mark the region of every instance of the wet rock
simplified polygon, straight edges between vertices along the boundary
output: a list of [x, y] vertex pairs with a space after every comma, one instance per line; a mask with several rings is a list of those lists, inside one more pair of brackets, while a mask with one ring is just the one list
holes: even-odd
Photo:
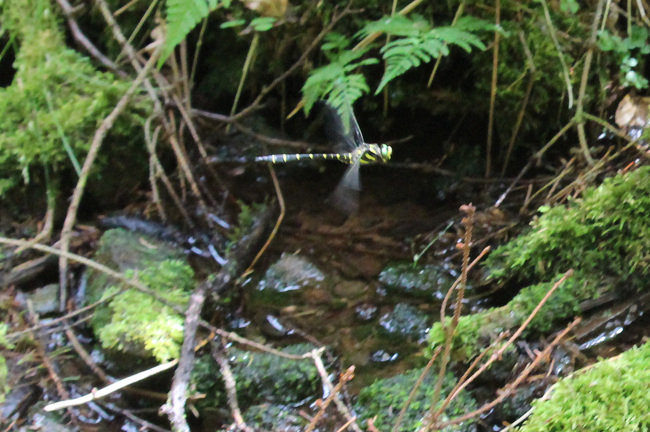
[[361, 322], [365, 322], [370, 321], [377, 317], [379, 312], [379, 308], [377, 305], [369, 303], [361, 303], [355, 307], [355, 318]]
[[16, 300], [23, 309], [27, 310], [27, 300], [31, 301], [33, 310], [36, 314], [43, 315], [50, 313], [57, 312], [59, 303], [59, 284], [50, 284], [27, 293], [22, 291], [17, 293]]
[[368, 285], [360, 281], [349, 280], [345, 280], [338, 283], [334, 288], [334, 293], [336, 296], [351, 299], [359, 298], [368, 292]]
[[[321, 396], [321, 384], [320, 377], [311, 359], [299, 360], [289, 359], [265, 352], [244, 351], [233, 347], [228, 350], [231, 368], [236, 384], [237, 393], [240, 405], [244, 409], [249, 406], [266, 403], [283, 405], [298, 404]], [[192, 375], [192, 380], [198, 392], [207, 396], [198, 403], [198, 407], [205, 407], [226, 406], [226, 397], [221, 378], [219, 367], [210, 356], [204, 356], [197, 359]], [[296, 344], [281, 350], [286, 353], [301, 355], [315, 348], [311, 345], [305, 344]]]
[[284, 322], [274, 315], [268, 314], [263, 321], [260, 327], [261, 331], [267, 336], [273, 338], [281, 338], [292, 335], [294, 332], [294, 330], [284, 324]]
[[264, 276], [259, 282], [256, 288], [250, 294], [250, 300], [252, 304], [258, 304], [262, 306], [284, 306], [288, 304], [303, 303], [314, 305], [327, 304], [331, 299], [325, 274], [307, 259], [298, 255], [283, 253], [279, 260], [270, 266]]
[[404, 303], [400, 303], [395, 306], [392, 312], [387, 313], [380, 318], [379, 324], [383, 331], [392, 338], [403, 339], [408, 338], [418, 340], [424, 337], [428, 331], [428, 319], [427, 315], [415, 307]]
[[387, 266], [379, 275], [379, 281], [385, 285], [387, 294], [392, 295], [406, 296], [414, 298], [433, 299], [442, 300], [453, 283], [456, 278], [449, 270], [439, 265], [422, 265], [416, 266], [412, 263], [399, 263]]
[[[392, 430], [401, 409], [404, 405], [421, 374], [423, 369], [413, 369], [402, 374], [386, 379], [377, 380], [371, 385], [361, 390], [355, 408], [361, 423], [376, 416], [375, 425], [378, 430], [385, 431]], [[398, 431], [411, 432], [417, 430], [419, 423], [429, 407], [433, 396], [438, 373], [430, 370], [415, 393], [414, 397], [409, 406]], [[443, 419], [450, 419], [464, 414], [473, 411], [476, 405], [466, 392], [462, 392], [452, 401], [443, 414]], [[446, 427], [441, 430], [444, 432], [477, 432], [477, 426], [470, 420], [459, 424]], [[443, 400], [456, 383], [452, 375], [447, 375], [443, 383], [441, 400]]]
[[290, 432], [302, 432], [309, 422], [288, 406], [268, 404], [251, 406], [244, 414], [244, 419], [247, 424], [255, 430], [268, 430]]
[[369, 357], [369, 361], [373, 363], [390, 363], [394, 362], [398, 359], [399, 355], [398, 353], [390, 353], [382, 349], [381, 349], [372, 353]]

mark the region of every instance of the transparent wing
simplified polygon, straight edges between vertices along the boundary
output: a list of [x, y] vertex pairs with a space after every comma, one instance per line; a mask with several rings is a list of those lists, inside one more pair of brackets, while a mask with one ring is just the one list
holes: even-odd
[[359, 195], [361, 190], [360, 177], [360, 169], [361, 161], [359, 157], [347, 170], [337, 187], [328, 200], [331, 204], [348, 214], [354, 213], [359, 208]]
[[327, 104], [325, 108], [325, 125], [327, 138], [341, 147], [341, 150], [348, 151], [352, 151], [364, 142], [362, 134], [352, 110], [349, 110], [349, 130], [346, 130], [343, 120], [335, 108]]

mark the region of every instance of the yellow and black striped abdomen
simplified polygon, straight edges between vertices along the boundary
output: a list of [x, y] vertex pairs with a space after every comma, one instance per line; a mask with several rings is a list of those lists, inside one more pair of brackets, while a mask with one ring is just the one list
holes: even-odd
[[339, 153], [313, 154], [308, 153], [304, 154], [278, 154], [256, 157], [255, 162], [265, 162], [267, 161], [275, 164], [278, 163], [285, 163], [303, 160], [337, 160], [347, 164], [352, 163], [354, 153]]

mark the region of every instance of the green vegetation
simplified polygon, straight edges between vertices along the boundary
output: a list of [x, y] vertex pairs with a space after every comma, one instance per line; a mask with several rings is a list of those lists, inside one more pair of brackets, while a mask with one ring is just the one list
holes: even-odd
[[[398, 416], [418, 378], [422, 374], [422, 369], [413, 369], [399, 375], [386, 379], [377, 380], [371, 385], [361, 390], [356, 405], [356, 409], [362, 422], [376, 416], [375, 425], [379, 430], [389, 430], [394, 426]], [[427, 411], [431, 403], [435, 389], [435, 382], [438, 378], [429, 372], [418, 389], [398, 430], [406, 432], [416, 430], [422, 418]], [[448, 406], [441, 418], [443, 420], [460, 416], [475, 409], [475, 403], [464, 391]], [[467, 422], [457, 425], [449, 426], [441, 430], [444, 432], [464, 432], [475, 431], [476, 426], [471, 422]], [[443, 400], [456, 383], [453, 376], [449, 375], [444, 379], [442, 394]]]
[[[115, 284], [115, 281], [102, 273], [92, 271], [89, 279], [87, 300], [90, 303], [120, 292], [117, 296], [110, 298], [106, 304], [98, 307], [93, 318], [92, 325], [103, 346], [109, 348], [144, 356], [152, 356], [161, 362], [177, 357], [183, 337], [183, 323], [184, 317], [151, 296], [121, 284]], [[155, 292], [160, 298], [182, 307], [188, 302], [190, 292], [194, 285], [192, 268], [182, 259], [182, 253], [154, 239], [119, 229], [106, 231], [100, 241], [100, 246], [95, 255], [95, 260], [110, 267], [119, 269], [132, 276]]]
[[[10, 390], [8, 380], [8, 370], [5, 357], [0, 354], [0, 403], [4, 403], [7, 392]], [[7, 340], [6, 335], [9, 328], [7, 324], [1, 323], [0, 326], [0, 345], [5, 346], [3, 347], [11, 348], [12, 344]]]
[[601, 361], [592, 368], [584, 372], [579, 372], [568, 378], [562, 380], [555, 385], [549, 399], [535, 401], [533, 414], [519, 430], [521, 432], [560, 432], [580, 430], [585, 431], [629, 432], [638, 431], [647, 431], [650, 424], [650, 396], [646, 383], [650, 382], [650, 344], [646, 343], [640, 347], [634, 348], [624, 353], [618, 358]]
[[[475, 355], [502, 331], [516, 327], [524, 321], [562, 273], [571, 268], [575, 269], [575, 275], [560, 286], [528, 327], [527, 332], [547, 332], [554, 324], [580, 313], [579, 304], [613, 289], [641, 290], [646, 288], [650, 243], [650, 223], [646, 217], [650, 209], [650, 167], [642, 167], [635, 171], [606, 179], [599, 187], [586, 190], [581, 198], [575, 200], [565, 207], [542, 208], [542, 215], [531, 223], [531, 230], [491, 253], [485, 264], [493, 279], [512, 278], [522, 280], [546, 281], [525, 288], [506, 306], [461, 318], [455, 337], [456, 354], [471, 357]], [[431, 330], [430, 340], [433, 347], [444, 342], [444, 333], [438, 322]]]
[[[108, 301], [108, 307], [111, 318], [109, 322], [100, 326], [96, 324], [97, 334], [105, 348], [123, 350], [127, 344], [143, 345], [145, 351], [154, 356], [158, 361], [163, 362], [178, 357], [183, 337], [183, 327], [184, 317], [150, 295], [131, 289], [129, 289]], [[165, 260], [138, 271], [127, 271], [128, 276], [137, 276], [138, 280], [155, 291], [159, 297], [171, 303], [184, 307], [189, 299], [189, 293], [193, 285], [193, 271], [187, 264], [180, 261]], [[115, 286], [105, 291], [105, 298], [112, 295], [125, 287]]]
[[[40, 0], [30, 3], [30, 13], [25, 13], [25, 3], [17, 0], [5, 0], [0, 5], [0, 19], [4, 28], [8, 33], [17, 52], [14, 66], [16, 73], [11, 86], [0, 89], [0, 194], [24, 182], [29, 183], [32, 177], [73, 168], [78, 172], [96, 129], [104, 117], [108, 115], [130, 85], [129, 81], [117, 81], [112, 74], [96, 71], [87, 58], [66, 47], [58, 16], [52, 9], [52, 3], [46, 0]], [[138, 108], [117, 123], [111, 134], [123, 144], [122, 152], [133, 139], [133, 128], [139, 125]]]
[[[235, 380], [239, 403], [242, 408], [267, 402], [273, 404], [298, 404], [308, 400], [312, 400], [320, 396], [321, 386], [320, 377], [311, 359], [299, 360], [292, 360], [264, 352], [245, 351], [237, 348], [229, 348], [228, 355]], [[209, 355], [198, 358], [193, 370], [192, 379], [197, 392], [206, 395], [205, 399], [201, 399], [200, 406], [223, 406], [226, 400], [225, 394], [218, 365]], [[299, 355], [305, 354], [315, 347], [307, 344], [297, 344], [282, 349], [284, 353]]]

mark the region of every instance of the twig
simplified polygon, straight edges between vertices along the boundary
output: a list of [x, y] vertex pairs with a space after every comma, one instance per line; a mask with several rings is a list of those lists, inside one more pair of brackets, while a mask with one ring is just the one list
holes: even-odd
[[283, 195], [272, 164], [269, 161], [268, 166], [277, 196], [280, 209], [280, 213], [273, 228], [266, 241], [249, 265], [247, 269], [243, 274], [244, 275], [248, 274], [267, 249], [275, 237], [285, 216], [286, 209]]
[[460, 210], [467, 215], [463, 217], [462, 222], [465, 227], [465, 233], [463, 242], [460, 246], [463, 252], [463, 256], [461, 272], [458, 285], [458, 291], [456, 295], [456, 303], [453, 317], [450, 325], [446, 327], [442, 321], [441, 326], [445, 333], [445, 345], [434, 393], [429, 410], [423, 420], [423, 425], [420, 429], [421, 432], [427, 432], [438, 419], [442, 411], [435, 412], [441, 393], [447, 366], [451, 358], [450, 356], [455, 332], [459, 321], [462, 308], [462, 302], [464, 295], [469, 267], [469, 255], [471, 250], [471, 246], [475, 209], [473, 205], [461, 205]]
[[436, 359], [442, 350], [442, 346], [438, 346], [434, 352], [411, 390], [408, 397], [397, 418], [394, 427], [392, 428], [392, 432], [398, 432], [404, 417], [412, 401], [415, 397], [417, 390], [423, 382], [426, 375]]
[[522, 169], [518, 175], [498, 199], [493, 207], [498, 208], [515, 186], [521, 179], [527, 171], [531, 168], [533, 164], [537, 162], [545, 152], [575, 124], [576, 118], [574, 117], [547, 143], [533, 155], [529, 159], [526, 165]]
[[602, 13], [605, 0], [599, 0], [597, 6], [595, 15], [592, 23], [590, 39], [587, 42], [589, 47], [585, 57], [584, 67], [583, 67], [579, 91], [578, 98], [576, 105], [577, 128], [580, 146], [586, 161], [591, 166], [595, 165], [591, 156], [587, 142], [584, 124], [584, 100], [593, 54], [596, 44], [598, 29], [598, 25]]
[[[151, 69], [155, 65], [159, 48], [152, 55], [147, 63], [135, 79], [130, 87], [117, 104], [113, 110], [102, 122], [95, 134], [84, 162], [79, 180], [75, 188], [66, 216], [61, 233], [61, 250], [66, 253], [69, 252], [71, 236], [76, 219], [78, 208], [85, 190], [86, 184], [95, 160], [103, 143], [104, 138], [113, 125], [117, 118], [126, 108], [132, 97], [145, 79]], [[67, 297], [67, 258], [61, 255], [59, 261], [59, 271], [60, 289], [59, 306], [61, 310], [64, 310]]]
[[[555, 290], [569, 277], [573, 274], [573, 270], [568, 270], [554, 285], [547, 293], [516, 331], [503, 345], [500, 349], [494, 352], [490, 357], [472, 376], [457, 384], [455, 388], [450, 392], [436, 414], [435, 419], [437, 419], [452, 400], [465, 388], [486, 370], [491, 364], [502, 356], [505, 351], [523, 332], [528, 325]], [[480, 409], [474, 412], [475, 414], [486, 411], [482, 406]], [[519, 383], [524, 379], [520, 376], [515, 382]], [[472, 417], [463, 416], [463, 420], [459, 420], [459, 422]]]
[[544, 12], [545, 21], [552, 40], [558, 53], [558, 57], [563, 71], [563, 78], [564, 78], [568, 96], [568, 107], [571, 109], [573, 105], [574, 96], [570, 78], [569, 70], [566, 64], [557, 36], [547, 5], [546, 0], [541, 0], [542, 7]]
[[498, 28], [500, 25], [501, 7], [500, 0], [496, 0], [495, 9], [495, 26], [497, 27], [494, 34], [493, 60], [490, 99], [490, 103], [488, 124], [486, 150], [486, 165], [485, 178], [489, 178], [491, 173], [491, 158], [493, 138], [494, 118], [494, 113], [497, 88], [499, 53], [500, 32]]
[[282, 74], [261, 90], [257, 98], [247, 107], [235, 115], [230, 117], [231, 120], [237, 120], [247, 115], [258, 108], [265, 96], [295, 71], [299, 66], [303, 64], [311, 53], [317, 48], [324, 37], [331, 32], [335, 25], [344, 17], [351, 13], [350, 4], [340, 13], [334, 13], [330, 22], [313, 40], [309, 46], [304, 50], [302, 54], [294, 64]]
[[195, 357], [196, 331], [198, 327], [200, 313], [205, 300], [205, 293], [206, 289], [204, 284], [200, 284], [191, 295], [185, 318], [184, 329], [184, 336], [178, 368], [176, 369], [169, 394], [168, 402], [160, 409], [168, 415], [168, 416], [175, 432], [189, 432], [190, 430], [185, 418], [185, 408], [187, 397], [187, 389]]
[[237, 428], [249, 432], [253, 432], [252, 428], [247, 426], [244, 420], [239, 407], [236, 388], [236, 383], [228, 362], [219, 348], [213, 342], [212, 347], [212, 357], [219, 363], [227, 394], [227, 401], [236, 424]]
[[511, 136], [504, 160], [503, 166], [501, 172], [501, 176], [504, 177], [507, 169], [512, 151], [514, 147], [530, 98], [535, 81], [536, 72], [536, 68], [534, 63], [532, 54], [526, 42], [523, 30], [519, 35], [527, 60], [529, 72], [529, 79], [525, 94]]
[[46, 411], [52, 411], [83, 404], [106, 396], [122, 388], [171, 368], [175, 366], [178, 362], [178, 360], [174, 360], [136, 374], [121, 380], [115, 383], [98, 390], [94, 390], [89, 394], [78, 398], [66, 400], [47, 405], [43, 409]]
[[535, 360], [528, 365], [515, 381], [499, 392], [499, 396], [493, 401], [472, 412], [466, 414], [457, 418], [435, 425], [440, 429], [453, 424], [457, 424], [474, 417], [484, 412], [488, 411], [501, 402], [502, 400], [511, 395], [516, 387], [523, 382], [534, 369], [543, 359], [547, 357], [551, 349], [561, 341], [575, 326], [581, 322], [581, 318], [576, 318], [571, 324], [556, 336], [554, 340], [537, 356]]
[[65, 15], [69, 27], [75, 40], [93, 57], [102, 63], [105, 67], [119, 75], [120, 77], [124, 78], [128, 76], [125, 72], [119, 69], [116, 64], [101, 53], [84, 34], [80, 29], [73, 15], [73, 9], [67, 0], [56, 0]]
[[354, 421], [350, 421], [354, 417], [340, 400], [339, 395], [343, 385], [354, 377], [355, 366], [351, 366], [341, 375], [339, 381], [336, 386], [332, 386], [321, 360], [319, 352], [323, 350], [321, 347], [320, 349], [312, 351], [314, 360], [324, 383], [329, 387], [329, 395], [321, 404], [318, 411], [313, 417], [311, 421], [305, 430], [305, 432], [312, 432], [320, 419], [331, 402], [334, 401], [338, 408], [346, 417], [352, 429], [356, 431], [361, 432], [359, 427]]

